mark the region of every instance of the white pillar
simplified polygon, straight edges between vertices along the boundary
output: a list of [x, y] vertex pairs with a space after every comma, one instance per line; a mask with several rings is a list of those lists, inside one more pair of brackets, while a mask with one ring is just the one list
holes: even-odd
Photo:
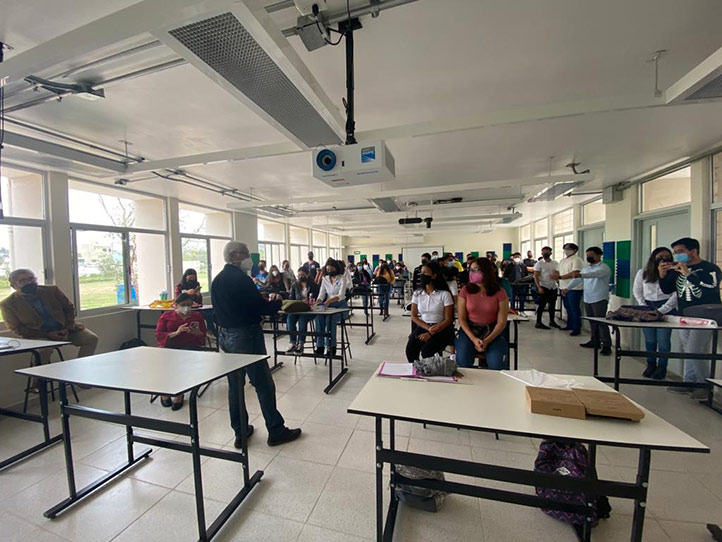
[[233, 212], [233, 236], [235, 240], [246, 243], [250, 252], [253, 253], [258, 252], [258, 220], [256, 215], [238, 212]]
[[691, 237], [700, 241], [700, 254], [703, 259], [714, 261], [714, 254], [711, 243], [711, 212], [710, 208], [711, 180], [711, 157], [706, 157], [691, 164], [691, 199], [690, 228]]
[[68, 178], [66, 173], [51, 171], [47, 175], [48, 186], [47, 211], [49, 225], [48, 230], [48, 245], [50, 249], [50, 270], [45, 281], [55, 284], [68, 296], [72, 299], [74, 289], [73, 278], [73, 262], [71, 250], [71, 242], [69, 232], [69, 211]]

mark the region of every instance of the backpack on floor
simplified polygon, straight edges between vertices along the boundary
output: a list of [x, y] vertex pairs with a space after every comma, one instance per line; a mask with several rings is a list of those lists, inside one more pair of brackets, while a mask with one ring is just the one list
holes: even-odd
[[130, 349], [138, 347], [147, 346], [145, 342], [138, 338], [134, 338], [124, 342], [120, 346], [120, 350]]
[[[590, 473], [596, 479], [596, 473], [590, 465], [588, 451], [582, 443], [572, 443], [550, 440], [543, 440], [533, 467], [535, 471], [579, 478], [586, 478]], [[587, 496], [583, 493], [550, 488], [543, 488], [537, 487], [535, 492], [538, 496], [566, 503], [587, 505]], [[559, 520], [572, 525], [579, 531], [585, 523], [585, 518], [584, 514], [553, 510], [541, 509], [544, 513]], [[606, 518], [610, 517], [611, 507], [606, 496], [597, 496], [592, 502], [592, 526], [597, 526], [599, 518]]]
[[[443, 504], [447, 493], [442, 491], [406, 485], [404, 484], [397, 484], [395, 491], [397, 498], [402, 502], [412, 507], [429, 512], [437, 512]], [[415, 480], [431, 479], [432, 480], [445, 480], [443, 472], [407, 466], [399, 465], [395, 467], [397, 473], [407, 478]]]

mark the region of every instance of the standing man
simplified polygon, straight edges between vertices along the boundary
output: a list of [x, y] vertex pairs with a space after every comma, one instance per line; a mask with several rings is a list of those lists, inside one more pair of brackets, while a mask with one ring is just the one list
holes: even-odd
[[412, 277], [412, 290], [415, 291], [421, 287], [420, 280], [420, 276], [422, 267], [431, 260], [431, 255], [428, 253], [423, 253], [421, 256], [421, 264], [414, 269]]
[[[700, 305], [711, 304], [720, 304], [720, 285], [722, 281], [722, 272], [718, 266], [710, 262], [702, 260], [699, 254], [700, 246], [698, 240], [691, 238], [682, 238], [671, 244], [675, 263], [661, 262], [658, 268], [660, 277], [660, 287], [664, 293], [676, 293], [679, 311], [683, 315], [687, 315], [690, 308]], [[710, 352], [711, 331], [685, 329], [680, 331], [680, 339], [684, 353], [705, 353]], [[687, 359], [684, 362], [684, 381], [692, 383], [704, 383], [709, 375], [709, 360]], [[708, 393], [706, 389], [698, 388], [692, 391], [692, 397], [696, 399], [707, 399]], [[679, 393], [689, 393], [689, 388], [669, 387], [668, 391]]]
[[302, 265], [305, 271], [311, 282], [315, 282], [320, 268], [320, 264], [314, 260], [314, 254], [311, 250], [307, 253], [308, 261]]
[[533, 272], [533, 267], [536, 265], [537, 261], [534, 257], [533, 253], [530, 249], [528, 252], [527, 250], [527, 255], [526, 259], [523, 260], [523, 262], [529, 272]]
[[[219, 345], [222, 351], [230, 353], [266, 354], [265, 340], [261, 326], [261, 316], [276, 314], [282, 305], [279, 294], [270, 294], [267, 302], [254, 287], [253, 280], [246, 274], [253, 267], [248, 248], [244, 243], [229, 241], [224, 248], [225, 266], [212, 282], [211, 295], [216, 319], [221, 329], [219, 333]], [[301, 435], [301, 429], [290, 429], [285, 426], [285, 422], [276, 405], [276, 390], [267, 360], [263, 360], [243, 368], [241, 385], [245, 385], [246, 374], [255, 389], [268, 432], [267, 445], [274, 446], [295, 440]], [[229, 374], [229, 405], [231, 425], [235, 434], [234, 446], [240, 449], [242, 445], [238, 379]], [[252, 435], [254, 428], [248, 423], [248, 415], [244, 408], [248, 436]], [[314, 255], [309, 252], [309, 261]]]
[[[586, 316], [605, 318], [607, 313], [609, 298], [609, 281], [611, 273], [611, 269], [601, 261], [603, 252], [601, 248], [594, 246], [586, 250], [587, 265], [580, 272], [576, 271], [571, 272], [576, 278], [567, 285], [567, 290], [573, 290], [583, 283], [583, 297]], [[579, 346], [587, 348], [594, 348], [596, 344], [601, 344], [601, 355], [611, 355], [611, 338], [608, 325], [592, 322], [591, 326], [592, 336], [591, 340]]]
[[583, 292], [583, 284], [579, 284], [570, 289], [569, 285], [575, 276], [575, 272], [581, 272], [585, 266], [584, 262], [578, 254], [579, 247], [574, 243], [568, 243], [563, 246], [565, 257], [559, 264], [559, 285], [561, 292], [563, 304], [567, 312], [567, 326], [563, 330], [571, 331], [570, 336], [578, 336], [581, 332], [581, 304]]
[[[558, 275], [558, 263], [551, 259], [552, 251], [551, 247], [546, 246], [542, 248], [542, 259], [537, 262], [534, 267], [534, 279], [539, 295], [539, 304], [537, 308], [537, 317], [536, 328], [547, 330], [560, 327], [555, 321], [555, 311], [557, 296], [558, 296], [556, 278]], [[550, 325], [548, 327], [542, 323], [542, 315], [546, 307], [548, 307]]]
[[527, 285], [518, 282], [528, 275], [528, 273], [522, 261], [520, 252], [515, 252], [512, 256], [511, 262], [506, 267], [503, 275], [511, 284], [513, 294], [511, 308], [523, 312], [526, 295]]

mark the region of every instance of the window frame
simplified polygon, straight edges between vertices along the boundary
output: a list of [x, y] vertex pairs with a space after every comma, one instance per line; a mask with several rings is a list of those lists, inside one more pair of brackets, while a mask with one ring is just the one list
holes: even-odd
[[[691, 169], [691, 163], [686, 163], [686, 164], [673, 170], [657, 176], [643, 181], [638, 184], [638, 215], [644, 215], [691, 206], [692, 198], [691, 194], [692, 190]], [[681, 202], [670, 205], [645, 210], [644, 193], [644, 186], [649, 183], [657, 181], [674, 173], [686, 169], [690, 169], [690, 175], [689, 179], [690, 187], [690, 200]], [[713, 190], [714, 179], [711, 179], [711, 185]], [[710, 203], [712, 200], [712, 194], [710, 194]], [[710, 158], [710, 164], [712, 161]]]
[[181, 248], [181, 261], [183, 261], [183, 239], [193, 239], [205, 241], [207, 259], [206, 264], [208, 271], [208, 287], [207, 291], [210, 292], [212, 281], [214, 277], [213, 269], [212, 244], [213, 239], [227, 242], [233, 239], [232, 238], [218, 235], [194, 234], [189, 234], [179, 233], [179, 240]]
[[580, 222], [583, 227], [595, 225], [606, 222], [606, 208], [604, 208], [605, 214], [604, 219], [593, 222], [587, 222], [586, 217], [585, 210], [587, 206], [594, 204], [601, 203], [603, 207], [604, 207], [603, 198], [599, 197], [581, 204], [581, 211]]

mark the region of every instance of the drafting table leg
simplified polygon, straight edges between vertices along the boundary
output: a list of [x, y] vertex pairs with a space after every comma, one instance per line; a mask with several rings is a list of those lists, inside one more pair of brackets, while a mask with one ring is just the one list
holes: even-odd
[[641, 542], [643, 530], [646, 507], [647, 493], [649, 482], [649, 478], [651, 454], [649, 448], [641, 448], [639, 453], [638, 472], [637, 474], [636, 485], [642, 488], [643, 496], [642, 498], [635, 500], [635, 506], [633, 519], [631, 541], [634, 542]]
[[[133, 430], [132, 426], [128, 425], [126, 427], [126, 435], [127, 457], [128, 462], [131, 463], [134, 461], [133, 438]], [[126, 415], [131, 415], [131, 399], [129, 391], [124, 391], [124, 410]]]
[[[716, 362], [717, 358], [718, 336], [718, 330], [715, 330], [713, 334], [711, 355], [710, 360], [710, 378], [714, 379], [716, 375]], [[711, 407], [714, 408], [713, 402], [714, 398], [714, 390], [715, 386], [710, 383], [708, 398], [706, 404]]]
[[65, 408], [68, 404], [67, 398], [66, 385], [64, 382], [60, 382], [59, 387], [61, 414], [61, 420], [64, 443], [66, 467], [67, 478], [70, 498], [75, 498], [77, 493], [74, 475], [74, 468], [72, 455], [71, 438], [69, 420], [69, 415], [65, 412]]
[[383, 464], [380, 459], [380, 453], [383, 447], [382, 434], [382, 418], [377, 416], [375, 420], [376, 450], [376, 512], [377, 542], [383, 542], [384, 536], [383, 513]]
[[519, 342], [518, 325], [518, 321], [514, 319], [514, 370], [518, 370], [518, 362]]
[[142, 310], [138, 309], [140, 310], [136, 310], [136, 315], [137, 335], [138, 340], [142, 340], [142, 336], [141, 338], [142, 333], [141, 318], [141, 314]]
[[[189, 405], [190, 423], [191, 431], [190, 440], [192, 456], [194, 483], [199, 540], [204, 542], [208, 540], [206, 531], [205, 510], [204, 511], [202, 480], [201, 461], [199, 437], [198, 417], [197, 408], [197, 400], [198, 386], [190, 392]], [[244, 418], [242, 416], [242, 434], [243, 432], [243, 422]]]
[[614, 389], [619, 392], [619, 387], [621, 356], [619, 352], [621, 349], [621, 334], [620, 330], [618, 326], [613, 326], [613, 331], [615, 335], [614, 354]]

